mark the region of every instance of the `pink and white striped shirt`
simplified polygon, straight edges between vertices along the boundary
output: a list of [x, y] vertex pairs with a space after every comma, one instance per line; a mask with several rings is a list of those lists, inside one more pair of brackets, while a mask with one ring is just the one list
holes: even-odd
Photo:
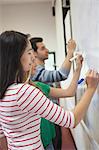
[[66, 111], [57, 105], [52, 102], [37, 88], [28, 84], [14, 84], [9, 87], [6, 92], [4, 97], [0, 102], [0, 137], [4, 136], [4, 134], [7, 138], [8, 146], [9, 150], [44, 150], [41, 140], [40, 135], [40, 123], [41, 117], [43, 117], [50, 121], [60, 125], [61, 126], [73, 128], [74, 126], [74, 114], [70, 111]]

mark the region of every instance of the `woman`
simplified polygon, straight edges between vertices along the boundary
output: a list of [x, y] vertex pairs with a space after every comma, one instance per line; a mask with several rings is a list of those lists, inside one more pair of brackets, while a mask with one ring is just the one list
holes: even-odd
[[[55, 88], [51, 87], [48, 85], [41, 82], [34, 82], [33, 80], [32, 84], [39, 88], [47, 97], [47, 98], [51, 99], [49, 98], [54, 98], [58, 100], [58, 98], [65, 97], [67, 97], [74, 96], [76, 92], [77, 86], [77, 82], [79, 78], [80, 73], [82, 65], [83, 59], [81, 55], [78, 55], [78, 58], [76, 64], [77, 62], [76, 67], [76, 69], [74, 73], [72, 81], [70, 85], [67, 89]], [[40, 129], [41, 139], [45, 150], [53, 150], [57, 148], [55, 146], [54, 148], [53, 141], [57, 135], [55, 131], [55, 127], [54, 123], [50, 122], [51, 121], [44, 119], [46, 118], [42, 118], [41, 121]], [[35, 74], [37, 70], [35, 70], [36, 64], [36, 60], [33, 64], [32, 71], [32, 77], [36, 75]], [[58, 145], [58, 149], [62, 149], [59, 147]], [[26, 78], [27, 79], [28, 75]]]
[[[86, 79], [87, 85], [87, 89], [81, 100], [78, 105], [77, 105], [73, 111], [66, 111], [60, 107], [50, 101], [39, 89], [32, 85], [24, 83], [24, 76], [25, 72], [29, 71], [31, 68], [33, 61], [34, 58], [30, 43], [27, 36], [21, 33], [13, 31], [5, 31], [7, 32], [3, 32], [0, 36], [0, 45], [1, 43], [0, 52], [0, 61], [1, 59], [0, 68], [1, 73], [0, 76], [0, 137], [1, 139], [6, 137], [8, 146], [8, 149], [15, 150], [19, 149], [20, 150], [31, 150], [33, 149], [42, 150], [44, 149], [40, 138], [40, 123], [41, 117], [45, 118], [61, 126], [73, 128], [78, 124], [83, 117], [86, 112], [89, 105], [92, 97], [96, 89], [99, 82], [99, 74], [93, 71], [90, 71]], [[2, 143], [2, 147], [6, 143]]]
[[[27, 75], [24, 79], [28, 81], [26, 82], [28, 82], [37, 87], [45, 94], [47, 98], [54, 97], [55, 99], [58, 98], [74, 96], [76, 92], [77, 86], [77, 82], [79, 78], [80, 73], [82, 65], [83, 59], [81, 55], [78, 55], [78, 58], [76, 64], [76, 69], [74, 73], [73, 78], [70, 85], [67, 89], [55, 88], [51, 87], [48, 85], [41, 82], [33, 82], [35, 81], [31, 82], [31, 81], [30, 82], [28, 77], [28, 72]], [[52, 143], [56, 135], [55, 130], [55, 125], [51, 122], [50, 121], [45, 119], [46, 118], [42, 118], [41, 121], [40, 130], [41, 138], [43, 145], [45, 149], [45, 150], [50, 149], [50, 150], [54, 150], [53, 144]], [[36, 61], [34, 61], [32, 67], [32, 76], [35, 75], [36, 69], [35, 70], [36, 66]], [[28, 78], [28, 80], [27, 79]]]

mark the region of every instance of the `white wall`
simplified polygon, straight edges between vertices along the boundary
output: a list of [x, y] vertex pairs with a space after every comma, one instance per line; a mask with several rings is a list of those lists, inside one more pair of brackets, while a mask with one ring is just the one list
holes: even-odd
[[58, 47], [56, 53], [57, 58], [56, 62], [57, 60], [57, 64], [59, 67], [61, 63], [62, 65], [64, 58], [65, 60], [65, 44], [64, 46], [65, 42], [64, 44], [64, 38], [63, 25], [63, 21], [62, 6], [62, 2], [59, 0], [57, 0], [55, 5], [55, 9], [56, 13], [55, 11], [56, 18], [55, 16], [56, 24], [56, 29], [57, 41], [57, 45]]
[[17, 30], [22, 32], [29, 33], [33, 36], [40, 36], [44, 38], [44, 41], [46, 45], [50, 50], [51, 51], [55, 51], [57, 46], [56, 41], [56, 36], [55, 21], [55, 17], [52, 16], [52, 3], [50, 2], [39, 2], [39, 3], [34, 2], [32, 3], [14, 4], [8, 4], [2, 5], [2, 10], [3, 10], [2, 14], [3, 24], [3, 31], [6, 30]]

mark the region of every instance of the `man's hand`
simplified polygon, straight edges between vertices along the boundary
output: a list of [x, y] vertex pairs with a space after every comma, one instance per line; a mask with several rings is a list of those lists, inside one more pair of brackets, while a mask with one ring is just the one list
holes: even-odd
[[76, 44], [74, 40], [70, 39], [68, 42], [67, 47], [68, 51], [67, 49], [67, 53], [73, 56], [74, 51], [76, 47]]

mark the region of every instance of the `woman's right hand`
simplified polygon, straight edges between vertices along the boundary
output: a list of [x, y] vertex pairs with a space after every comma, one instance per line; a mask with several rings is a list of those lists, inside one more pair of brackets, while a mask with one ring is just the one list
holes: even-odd
[[82, 68], [83, 60], [83, 56], [80, 54], [77, 55], [76, 64], [76, 70], [80, 70]]
[[87, 72], [86, 80], [87, 88], [89, 88], [95, 90], [97, 87], [99, 83], [99, 73], [95, 71], [91, 70], [89, 70], [88, 74]]

